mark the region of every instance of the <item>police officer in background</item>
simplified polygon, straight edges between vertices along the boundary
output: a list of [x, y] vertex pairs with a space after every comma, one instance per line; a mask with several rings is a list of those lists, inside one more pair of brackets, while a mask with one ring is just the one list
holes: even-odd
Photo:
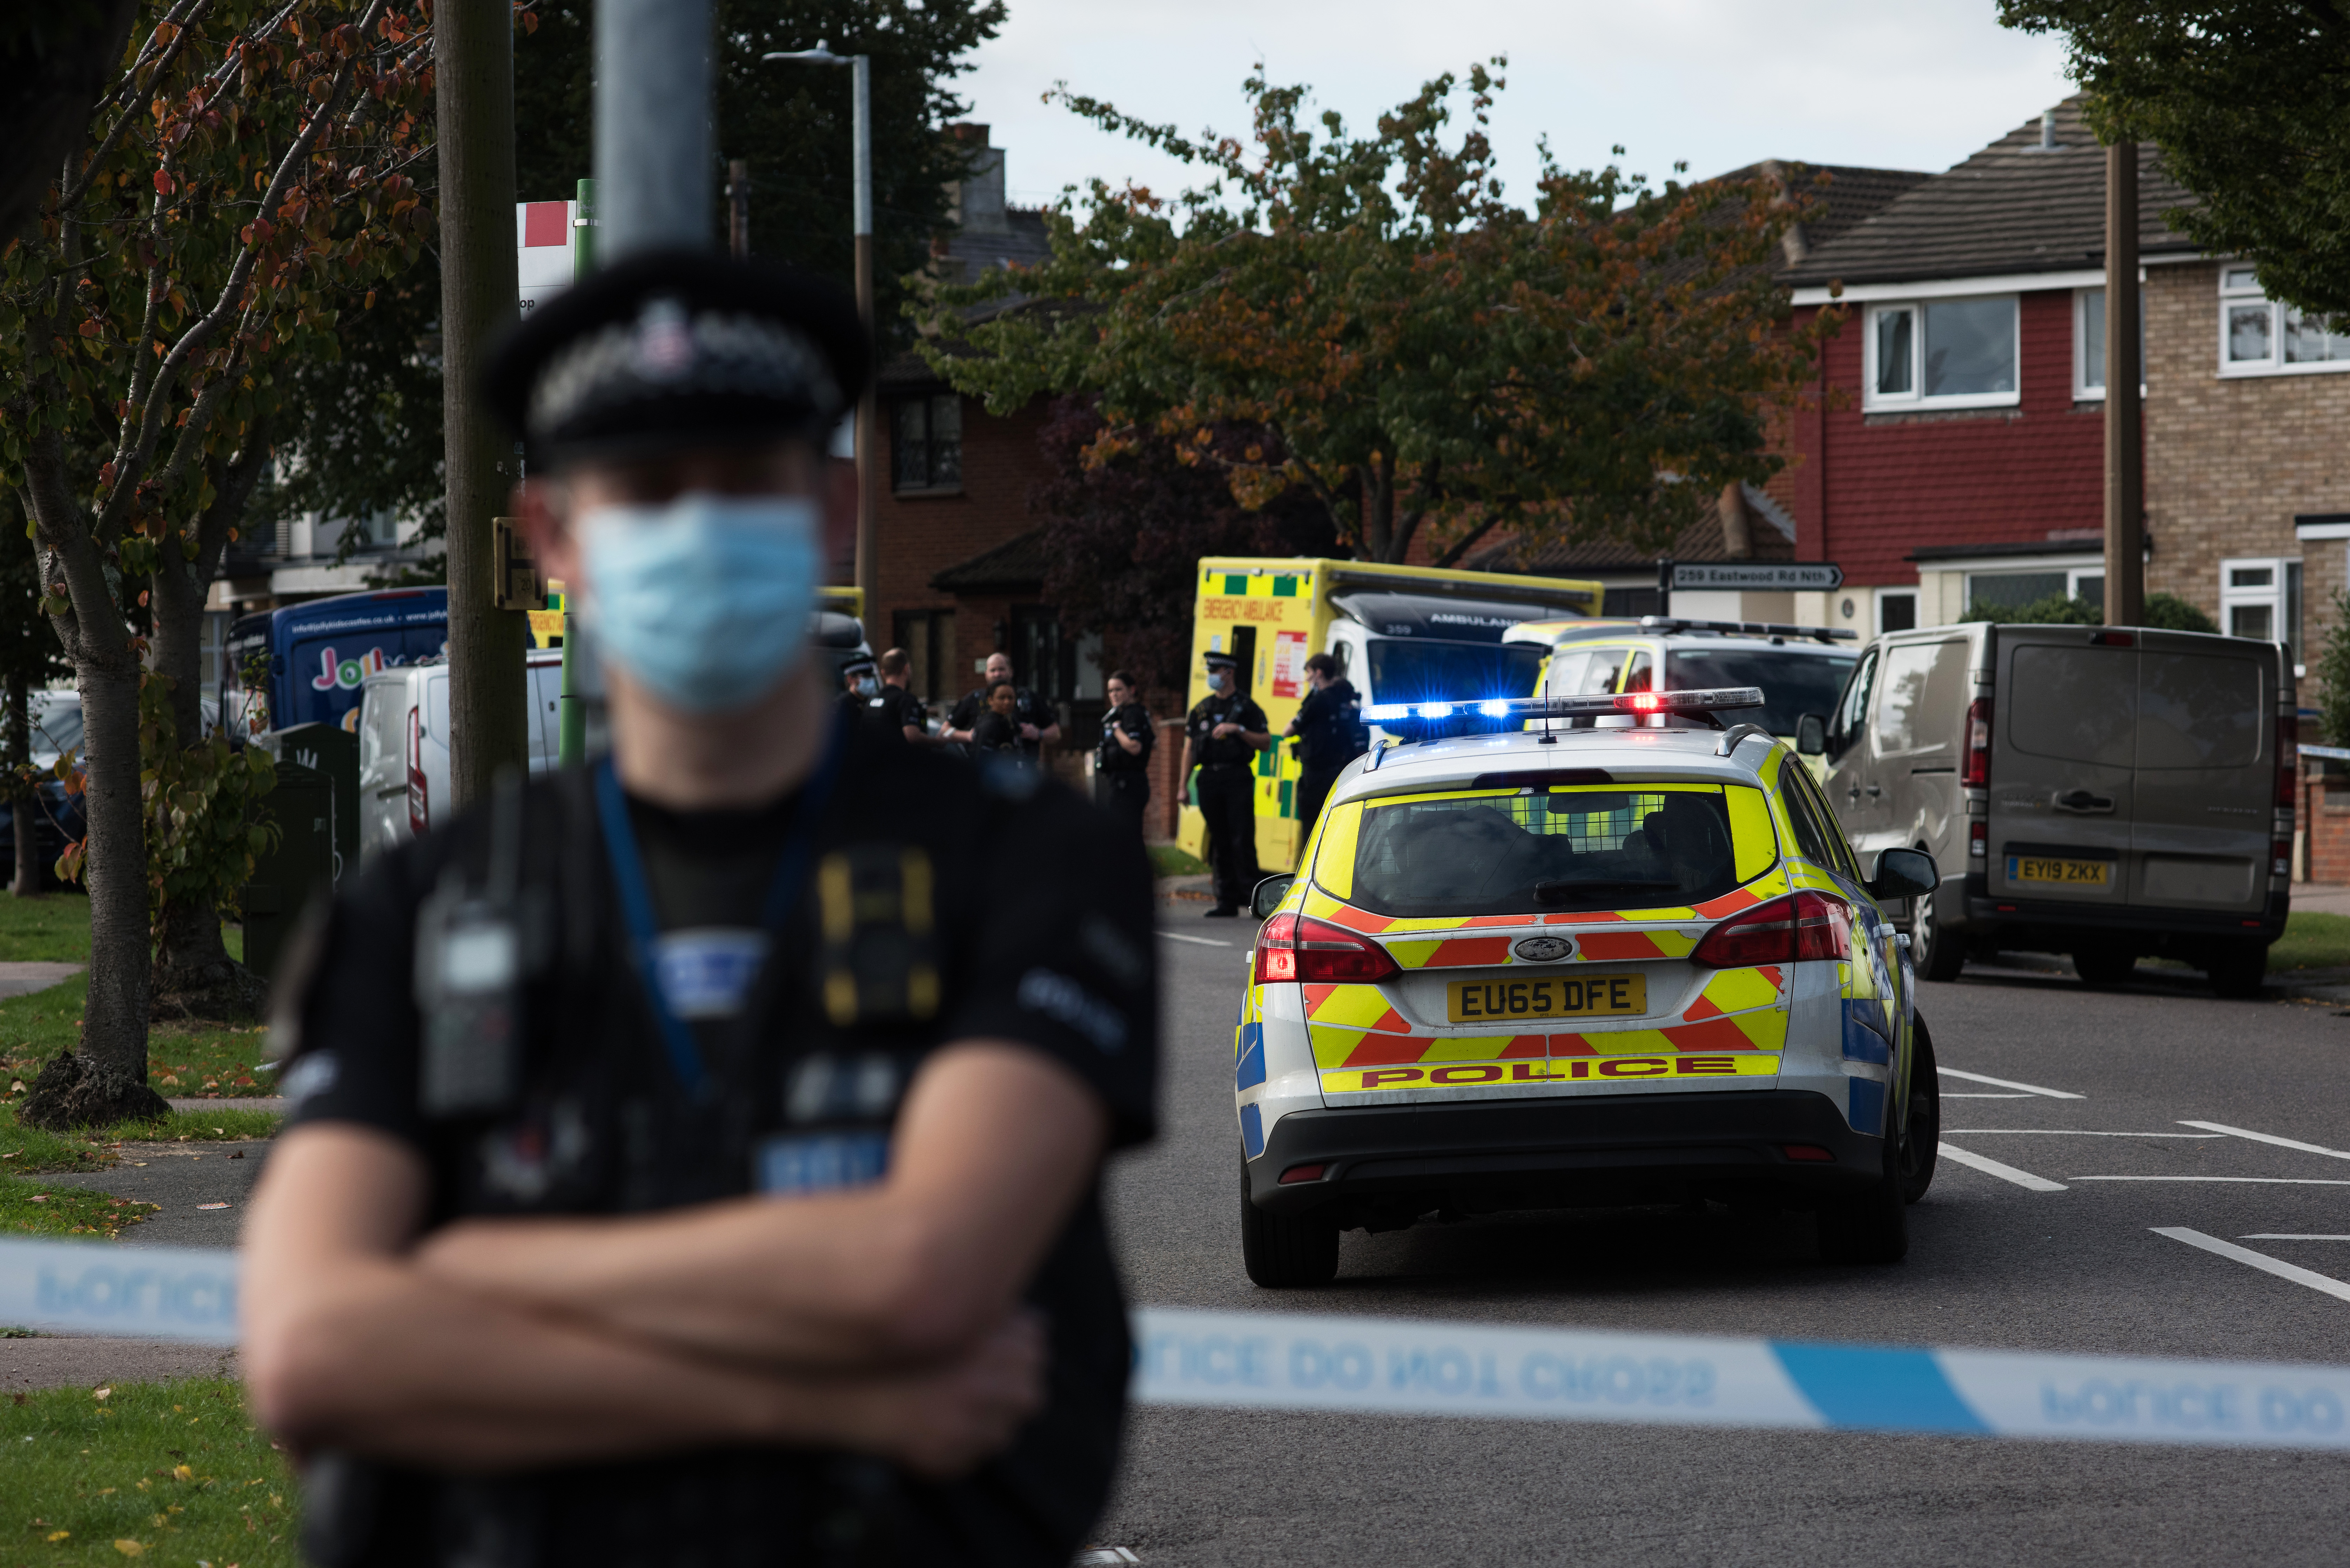
[[1341, 770], [1367, 748], [1367, 736], [1360, 717], [1359, 695], [1341, 673], [1336, 659], [1325, 651], [1307, 659], [1305, 668], [1311, 686], [1285, 733], [1295, 740], [1295, 753], [1302, 767], [1295, 797], [1299, 846], [1308, 842], [1323, 804]]
[[1214, 880], [1216, 902], [1206, 913], [1208, 918], [1233, 918], [1251, 904], [1259, 872], [1254, 843], [1253, 773], [1256, 754], [1273, 744], [1268, 721], [1260, 706], [1239, 689], [1238, 660], [1230, 654], [1212, 651], [1204, 656], [1210, 693], [1191, 710], [1187, 719], [1186, 774], [1196, 767], [1193, 789], [1203, 817]]
[[1149, 795], [1149, 769], [1155, 746], [1156, 726], [1139, 700], [1131, 678], [1122, 670], [1110, 674], [1105, 685], [1109, 708], [1104, 714], [1096, 759], [1096, 801], [1132, 830], [1138, 839], [1143, 836], [1145, 813]]
[[350, 877], [279, 981], [277, 1027], [292, 1106], [244, 1230], [243, 1349], [255, 1412], [308, 1467], [305, 1547], [331, 1567], [617, 1568], [623, 1564], [1066, 1564], [1111, 1485], [1131, 1353], [1097, 1191], [1104, 1153], [1149, 1134], [1156, 1053], [1149, 870], [1140, 847], [1064, 787], [1029, 777], [1017, 791], [847, 720], [806, 637], [821, 571], [854, 532], [854, 490], [828, 471], [825, 438], [869, 373], [854, 305], [829, 284], [763, 265], [676, 251], [623, 259], [530, 315], [492, 364], [491, 403], [525, 439], [530, 475], [515, 500], [538, 558], [576, 586], [605, 664], [612, 753], [587, 768], [503, 781], [489, 801]]
[[[999, 650], [986, 658], [982, 685], [962, 698], [949, 714], [942, 739], [972, 746], [979, 722], [990, 711], [992, 692], [997, 685], [1013, 683], [1013, 668], [1008, 655]], [[1015, 716], [1024, 760], [1035, 763], [1043, 747], [1058, 743], [1061, 733], [1055, 710], [1031, 689], [1015, 685]]]
[[931, 746], [940, 743], [928, 731], [922, 701], [910, 691], [911, 658], [901, 649], [890, 649], [880, 655], [878, 665], [881, 687], [873, 702], [874, 711], [884, 732], [910, 744]]
[[841, 701], [844, 707], [852, 710], [860, 720], [868, 716], [879, 701], [881, 687], [877, 662], [870, 655], [858, 654], [843, 666], [840, 670]]

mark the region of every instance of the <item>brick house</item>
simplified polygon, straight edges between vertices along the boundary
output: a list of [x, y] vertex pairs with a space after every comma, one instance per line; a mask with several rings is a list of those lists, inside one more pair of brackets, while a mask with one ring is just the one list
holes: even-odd
[[[2086, 130], [2075, 98], [1901, 194], [1784, 272], [1799, 318], [1837, 301], [1852, 314], [1821, 359], [1818, 406], [1793, 421], [1789, 495], [1801, 558], [1838, 561], [1847, 586], [1836, 595], [1802, 596], [1798, 612], [1866, 633], [1958, 619], [1972, 603], [2016, 605], [2055, 593], [2103, 594], [2103, 284], [2105, 153]], [[2350, 453], [2336, 436], [2350, 408], [2350, 338], [2312, 332], [2294, 312], [2262, 298], [2247, 267], [2202, 254], [2160, 216], [2189, 199], [2141, 149], [2139, 234], [2145, 299], [2147, 587], [2190, 601], [2238, 635], [2282, 638], [2299, 650], [2322, 629], [2320, 609], [2345, 581], [2341, 550], [2303, 554], [2308, 542], [2350, 538]]]

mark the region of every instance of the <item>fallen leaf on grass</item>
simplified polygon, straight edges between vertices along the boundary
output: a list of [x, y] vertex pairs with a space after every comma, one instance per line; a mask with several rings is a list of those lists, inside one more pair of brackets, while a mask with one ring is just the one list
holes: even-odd
[[135, 1557], [141, 1555], [146, 1550], [145, 1546], [135, 1540], [118, 1539], [113, 1542], [114, 1548], [120, 1552], [127, 1556]]
[[226, 1210], [231, 1206], [227, 1201], [203, 1202], [194, 1206], [200, 1210]]
[[111, 1392], [110, 1386], [98, 1387], [92, 1391], [92, 1398], [103, 1401], [109, 1397]]

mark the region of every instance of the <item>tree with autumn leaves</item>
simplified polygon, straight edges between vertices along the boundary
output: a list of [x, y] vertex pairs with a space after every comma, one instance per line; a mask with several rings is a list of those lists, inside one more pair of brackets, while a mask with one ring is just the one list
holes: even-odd
[[[925, 351], [941, 375], [1004, 413], [1042, 393], [1093, 393], [1105, 421], [1087, 455], [1104, 462], [1156, 435], [1222, 473], [1236, 502], [1252, 508], [1301, 485], [1325, 506], [1340, 537], [1365, 558], [1401, 562], [1422, 538], [1447, 563], [1497, 532], [1528, 544], [1607, 535], [1658, 546], [1679, 534], [1731, 482], [1764, 483], [1784, 462], [1767, 446], [1770, 418], [1797, 400], [1835, 311], [1797, 327], [1766, 265], [1800, 208], [1767, 181], [1651, 184], [1616, 168], [1572, 172], [1544, 153], [1531, 211], [1506, 201], [1487, 129], [1499, 77], [1480, 65], [1467, 74], [1470, 128], [1448, 140], [1457, 78], [1441, 76], [1359, 138], [1333, 112], [1305, 120], [1306, 88], [1248, 79], [1253, 137], [1191, 139], [1063, 89], [1058, 99], [1079, 115], [1206, 171], [1207, 182], [1175, 198], [1099, 182], [1048, 215], [1051, 259], [937, 292]], [[1234, 451], [1217, 433], [1253, 425], [1271, 439]]]
[[[414, 175], [431, 155], [432, 56], [426, 6], [376, 0], [146, 0], [116, 76], [92, 110], [29, 230], [0, 242], [0, 450], [32, 520], [48, 616], [83, 694], [92, 956], [81, 1051], [47, 1071], [26, 1114], [55, 1121], [102, 1121], [159, 1108], [144, 1075], [152, 979], [201, 974], [225, 962], [211, 899], [169, 911], [151, 953], [149, 837], [184, 825], [187, 776], [203, 774], [198, 653], [203, 607], [219, 560], [268, 461], [278, 369], [295, 356], [334, 358], [339, 320], [369, 306], [380, 284], [414, 261], [432, 227]], [[167, 683], [147, 693], [147, 727], [177, 758], [141, 775], [141, 678]]]

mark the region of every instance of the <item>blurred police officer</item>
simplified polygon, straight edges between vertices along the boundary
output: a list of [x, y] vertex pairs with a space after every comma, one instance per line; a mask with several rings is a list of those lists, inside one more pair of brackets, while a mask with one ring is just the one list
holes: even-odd
[[1191, 709], [1187, 719], [1187, 773], [1195, 768], [1194, 789], [1202, 814], [1214, 880], [1216, 902], [1206, 913], [1209, 918], [1233, 918], [1251, 904], [1259, 872], [1254, 846], [1253, 779], [1255, 756], [1273, 743], [1268, 720], [1257, 703], [1240, 690], [1237, 659], [1228, 654], [1211, 651], [1204, 657], [1210, 693]]
[[881, 687], [877, 662], [871, 656], [860, 654], [841, 667], [840, 675], [842, 706], [850, 710], [861, 720], [869, 716], [869, 712], [879, 702]]
[[1139, 846], [1057, 784], [993, 794], [983, 775], [847, 721], [806, 639], [820, 573], [854, 529], [854, 492], [828, 472], [824, 438], [867, 378], [865, 337], [850, 302], [829, 285], [750, 263], [670, 252], [622, 260], [531, 314], [492, 367], [492, 402], [525, 437], [531, 474], [515, 501], [540, 559], [579, 591], [605, 666], [612, 754], [588, 768], [503, 782], [490, 802], [359, 872], [279, 983], [291, 1125], [276, 1144], [245, 1232], [244, 1347], [257, 1413], [309, 1465], [306, 1544], [325, 1563], [555, 1568], [627, 1564], [1067, 1563], [1112, 1480], [1130, 1351], [1095, 1189], [1102, 1154], [1149, 1131], [1155, 1050], [1149, 869]]
[[1107, 701], [1096, 758], [1096, 802], [1128, 826], [1138, 839], [1143, 835], [1145, 812], [1149, 796], [1149, 769], [1155, 746], [1156, 728], [1128, 674], [1113, 671], [1105, 684]]
[[1007, 654], [998, 650], [986, 659], [982, 684], [959, 701], [949, 715], [942, 739], [972, 746], [978, 723], [991, 710], [991, 694], [996, 686], [1013, 682], [1016, 700], [1016, 721], [1024, 758], [1034, 763], [1043, 746], [1058, 743], [1061, 732], [1053, 706], [1040, 699], [1033, 690], [1014, 683], [1012, 663]]
[[1311, 686], [1285, 733], [1295, 739], [1301, 769], [1295, 797], [1300, 847], [1307, 842], [1327, 794], [1344, 766], [1367, 749], [1367, 737], [1361, 720], [1359, 695], [1341, 673], [1337, 660], [1329, 653], [1318, 653], [1306, 659], [1305, 670]]
[[911, 659], [902, 649], [891, 649], [880, 655], [878, 665], [881, 686], [874, 706], [885, 732], [915, 745], [936, 745], [938, 740], [928, 732], [925, 710], [920, 699], [910, 691]]

